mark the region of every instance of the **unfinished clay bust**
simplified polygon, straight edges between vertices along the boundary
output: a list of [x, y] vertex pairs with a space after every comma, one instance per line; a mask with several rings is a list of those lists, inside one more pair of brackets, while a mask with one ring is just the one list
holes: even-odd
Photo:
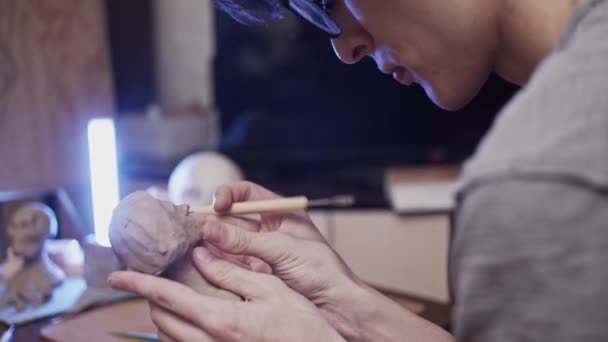
[[22, 265], [8, 280], [6, 298], [8, 304], [16, 307], [19, 311], [32, 304], [39, 305], [45, 302], [52, 294], [53, 289], [59, 285], [65, 277], [63, 271], [51, 261], [44, 247], [46, 240], [57, 235], [57, 221], [54, 213], [48, 206], [38, 203], [28, 203], [18, 208], [9, 220], [7, 231], [10, 252], [13, 258], [18, 258], [24, 261]]
[[202, 294], [224, 298], [241, 299], [230, 292], [216, 288], [205, 280], [192, 263], [191, 252], [194, 247], [202, 244], [201, 233], [187, 205], [177, 206], [169, 202], [156, 199], [147, 193], [140, 191], [131, 194], [121, 201], [114, 211], [110, 225], [110, 240], [114, 251], [121, 263], [128, 269], [144, 273], [163, 276], [185, 284]]

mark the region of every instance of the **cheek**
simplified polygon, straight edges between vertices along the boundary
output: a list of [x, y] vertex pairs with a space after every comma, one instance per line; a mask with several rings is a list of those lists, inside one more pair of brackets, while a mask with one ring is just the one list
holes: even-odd
[[478, 93], [487, 80], [491, 72], [490, 64], [484, 50], [477, 50], [473, 47], [444, 47], [436, 45], [421, 45], [413, 59], [413, 67], [418, 74], [421, 84], [430, 98], [439, 106], [448, 110], [457, 110], [467, 105]]
[[[344, 0], [344, 9], [348, 11], [356, 20], [361, 21], [365, 20], [368, 15], [367, 5], [365, 0]], [[341, 4], [335, 4], [336, 8], [340, 10]]]
[[17, 239], [24, 235], [25, 235], [25, 231], [29, 228], [28, 227], [19, 225], [17, 224], [12, 224], [7, 227], [7, 237], [15, 239]]

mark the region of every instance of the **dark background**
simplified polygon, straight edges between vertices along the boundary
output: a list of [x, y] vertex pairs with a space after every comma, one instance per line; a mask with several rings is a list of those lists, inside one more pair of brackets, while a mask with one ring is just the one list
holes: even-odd
[[[468, 107], [456, 112], [444, 111], [432, 104], [420, 87], [405, 87], [379, 72], [374, 62], [369, 58], [355, 65], [345, 65], [337, 59], [326, 36], [294, 18], [276, 24], [260, 27], [245, 27], [219, 11], [216, 18], [217, 38], [217, 55], [214, 66], [215, 102], [221, 114], [222, 134], [221, 150], [237, 161], [249, 179], [281, 189], [286, 193], [317, 189], [327, 192], [353, 189], [353, 183], [378, 190], [384, 168], [393, 165], [420, 165], [460, 163], [469, 157], [491, 125], [499, 110], [518, 88], [493, 76], [481, 93]], [[151, 3], [145, 0], [118, 1], [108, 0], [108, 11], [117, 104], [120, 112], [141, 111], [157, 97], [154, 90]]]

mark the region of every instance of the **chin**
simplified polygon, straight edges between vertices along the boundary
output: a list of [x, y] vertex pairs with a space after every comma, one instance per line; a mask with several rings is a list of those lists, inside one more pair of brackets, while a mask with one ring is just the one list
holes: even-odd
[[34, 247], [22, 246], [24, 247], [13, 246], [13, 251], [17, 256], [22, 257], [26, 259], [31, 259], [37, 255], [38, 251], [38, 246]]
[[455, 111], [459, 110], [463, 108], [471, 102], [475, 96], [474, 94], [470, 96], [462, 96], [462, 94], [455, 93], [451, 92], [447, 94], [436, 91], [433, 87], [424, 87], [426, 93], [429, 98], [439, 107], [445, 110], [450, 111]]
[[457, 111], [462, 109], [467, 106], [466, 105], [470, 103], [470, 100], [466, 101], [449, 101], [432, 98], [432, 101], [439, 107], [444, 110], [449, 111]]
[[33, 260], [37, 259], [38, 255], [38, 253], [36, 252], [24, 252], [22, 253], [16, 254], [23, 258], [23, 259], [27, 261], [32, 260]]
[[480, 78], [478, 81], [464, 80], [452, 80], [455, 82], [426, 82], [422, 85], [427, 95], [436, 105], [445, 110], [452, 111], [456, 111], [461, 109], [468, 105], [477, 95], [485, 83], [486, 78], [484, 79]]

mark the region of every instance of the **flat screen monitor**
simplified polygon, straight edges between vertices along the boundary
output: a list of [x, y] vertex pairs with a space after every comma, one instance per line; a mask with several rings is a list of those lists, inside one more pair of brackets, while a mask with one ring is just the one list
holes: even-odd
[[217, 38], [217, 53], [214, 70], [216, 104], [221, 114], [222, 130], [222, 150], [244, 165], [261, 168], [291, 165], [295, 168], [304, 168], [308, 165], [331, 169], [375, 165], [379, 166], [461, 162], [470, 156], [493, 122], [498, 112], [518, 89], [493, 75], [478, 97], [468, 107], [456, 112], [443, 111], [432, 103], [419, 86], [407, 87], [399, 84], [389, 76], [380, 73], [374, 61], [369, 57], [354, 65], [346, 65], [339, 61], [333, 52], [329, 39], [321, 33], [293, 18], [265, 26], [250, 27], [239, 24], [226, 15], [218, 11], [216, 18]]

